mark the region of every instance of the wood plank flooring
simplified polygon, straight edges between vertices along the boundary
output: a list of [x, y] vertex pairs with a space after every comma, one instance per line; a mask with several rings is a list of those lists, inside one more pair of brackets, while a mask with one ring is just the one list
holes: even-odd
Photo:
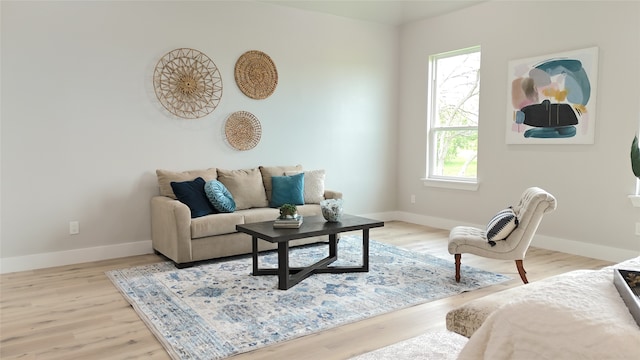
[[[162, 346], [105, 275], [105, 271], [164, 261], [156, 255], [146, 255], [0, 275], [0, 359], [170, 359]], [[479, 268], [504, 274], [514, 278], [508, 282], [383, 315], [232, 357], [233, 360], [252, 359], [256, 360], [309, 359], [344, 359], [419, 335], [425, 331], [445, 329], [445, 315], [451, 309], [472, 299], [516, 286], [522, 286], [514, 262], [486, 259], [470, 255], [463, 255], [461, 263]], [[452, 260], [453, 256], [447, 253], [447, 231], [403, 222], [386, 222], [385, 227], [370, 230], [372, 239]], [[577, 269], [597, 269], [612, 263], [543, 249], [530, 248], [524, 263], [530, 282]]]

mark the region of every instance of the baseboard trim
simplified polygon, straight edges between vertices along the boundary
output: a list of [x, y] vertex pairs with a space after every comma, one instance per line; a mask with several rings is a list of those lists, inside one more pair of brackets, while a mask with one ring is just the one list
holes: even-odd
[[614, 262], [618, 263], [633, 258], [638, 257], [640, 253], [630, 250], [604, 246], [600, 245], [581, 242], [573, 240], [564, 239], [541, 235], [537, 235], [532, 242], [532, 246], [545, 249], [567, 253], [597, 259]]
[[[60, 266], [132, 256], [148, 254], [153, 252], [151, 240], [96, 247], [12, 257], [0, 259], [0, 274]], [[541, 235], [535, 235], [532, 246], [560, 252], [613, 262], [619, 262], [639, 256], [638, 252], [630, 250], [616, 248]], [[450, 230], [454, 226], [463, 225], [480, 227], [484, 225], [463, 223], [447, 219], [416, 214], [405, 212], [395, 211], [389, 212], [363, 214], [359, 215], [381, 221], [402, 221], [415, 224]]]
[[31, 270], [83, 263], [132, 256], [148, 254], [153, 253], [151, 239], [146, 241], [134, 242], [112, 245], [78, 249], [48, 253], [44, 253], [12, 257], [0, 259], [0, 274]]
[[[578, 241], [553, 237], [542, 235], [535, 235], [532, 242], [532, 246], [549, 250], [555, 251], [602, 260], [614, 262], [619, 262], [639, 256], [640, 253], [636, 251], [611, 247], [595, 244], [586, 243]], [[483, 227], [487, 225], [467, 223], [463, 223], [441, 218], [427, 216], [404, 212], [394, 212], [394, 219], [411, 223], [427, 226], [450, 230], [455, 226], [462, 225], [468, 226]]]

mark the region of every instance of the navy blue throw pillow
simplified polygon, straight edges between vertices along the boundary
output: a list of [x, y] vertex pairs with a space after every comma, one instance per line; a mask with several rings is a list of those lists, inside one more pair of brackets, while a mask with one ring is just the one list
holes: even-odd
[[199, 177], [192, 181], [176, 182], [171, 182], [171, 186], [178, 200], [187, 205], [191, 211], [191, 218], [195, 218], [211, 214], [217, 212], [207, 198], [204, 188], [206, 182], [203, 178]]

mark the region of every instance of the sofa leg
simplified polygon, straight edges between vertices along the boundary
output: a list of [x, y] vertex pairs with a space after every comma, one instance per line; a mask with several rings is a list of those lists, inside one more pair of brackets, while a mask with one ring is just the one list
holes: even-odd
[[516, 266], [519, 274], [524, 284], [527, 284], [528, 282], [526, 275], [526, 272], [523, 266], [523, 260], [515, 260]]
[[461, 254], [456, 254], [454, 255], [455, 263], [455, 269], [456, 273], [455, 274], [455, 278], [456, 282], [460, 283], [460, 272], [461, 258]]
[[195, 262], [181, 263], [176, 263], [174, 262], [175, 267], [179, 269], [182, 269], [192, 267], [195, 265]]

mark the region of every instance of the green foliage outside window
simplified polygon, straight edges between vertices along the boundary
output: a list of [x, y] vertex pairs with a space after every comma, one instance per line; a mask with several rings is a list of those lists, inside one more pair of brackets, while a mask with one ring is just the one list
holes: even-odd
[[480, 52], [478, 48], [464, 50], [451, 54], [445, 54], [433, 56], [431, 62], [433, 69], [432, 74], [434, 87], [430, 90], [433, 92], [431, 105], [433, 112], [429, 139], [430, 165], [429, 176], [438, 177], [473, 179], [477, 179], [477, 162], [480, 74]]

